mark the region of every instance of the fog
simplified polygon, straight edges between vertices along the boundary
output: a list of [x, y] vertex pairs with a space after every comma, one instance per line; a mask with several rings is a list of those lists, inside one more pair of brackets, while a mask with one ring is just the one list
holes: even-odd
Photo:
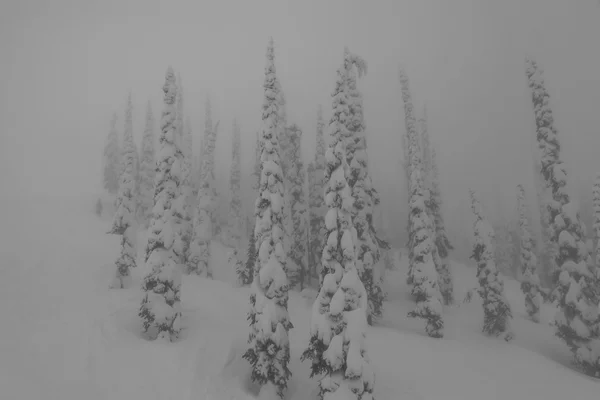
[[0, 81], [1, 176], [3, 194], [63, 194], [68, 196], [101, 191], [101, 156], [112, 112], [120, 113], [118, 129], [122, 131], [122, 115], [128, 91], [133, 92], [135, 139], [140, 146], [146, 101], [151, 100], [156, 117], [161, 113], [163, 77], [169, 64], [182, 76], [186, 112], [191, 118], [196, 150], [203, 127], [205, 98], [212, 97], [214, 121], [222, 121], [217, 145], [218, 175], [222, 179], [229, 177], [231, 121], [236, 117], [242, 127], [243, 167], [253, 163], [255, 132], [260, 128], [266, 44], [271, 35], [275, 40], [277, 72], [287, 99], [288, 121], [296, 123], [304, 130], [304, 160], [313, 159], [317, 104], [322, 104], [328, 119], [331, 102], [330, 96], [345, 45], [368, 61], [370, 71], [359, 83], [364, 99], [371, 169], [389, 223], [404, 227], [406, 202], [400, 159], [404, 116], [397, 71], [400, 64], [407, 69], [418, 114], [427, 103], [430, 134], [438, 154], [445, 214], [451, 232], [470, 234], [471, 221], [467, 203], [469, 187], [480, 192], [485, 211], [496, 218], [508, 218], [514, 210], [517, 183], [530, 188], [529, 201], [534, 202], [532, 156], [535, 147], [533, 111], [524, 71], [524, 56], [531, 55], [542, 66], [574, 194], [591, 193], [591, 181], [600, 169], [600, 159], [594, 153], [600, 149], [599, 120], [600, 92], [598, 42], [600, 35], [600, 6], [596, 0], [505, 0], [394, 0], [213, 1], [3, 1], [0, 7]]

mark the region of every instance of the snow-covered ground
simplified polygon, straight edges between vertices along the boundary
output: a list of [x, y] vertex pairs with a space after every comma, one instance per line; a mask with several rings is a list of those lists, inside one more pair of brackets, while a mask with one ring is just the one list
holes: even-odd
[[[88, 195], [78, 199], [44, 196], [36, 196], [17, 200], [3, 218], [0, 279], [0, 386], [3, 399], [124, 400], [251, 399], [256, 389], [247, 381], [248, 365], [241, 357], [246, 348], [248, 288], [235, 288], [235, 275], [227, 263], [227, 249], [215, 242], [212, 247], [215, 282], [192, 276], [184, 276], [182, 303], [184, 311], [184, 329], [179, 343], [148, 342], [141, 337], [141, 325], [137, 313], [141, 298], [140, 281], [146, 271], [141, 259], [145, 235], [140, 234], [138, 268], [133, 272], [134, 284], [130, 290], [109, 290], [108, 285], [113, 272], [113, 263], [119, 251], [119, 237], [105, 234], [111, 222], [94, 216], [94, 198]], [[377, 373], [375, 396], [379, 400], [494, 399], [594, 399], [600, 392], [600, 383], [571, 369], [569, 351], [554, 335], [550, 324], [553, 308], [544, 304], [540, 325], [526, 320], [522, 295], [516, 282], [507, 280], [506, 289], [515, 317], [513, 324], [516, 337], [511, 344], [481, 335], [482, 310], [477, 298], [467, 305], [462, 303], [465, 293], [476, 285], [475, 270], [464, 265], [452, 264], [459, 305], [445, 309], [445, 339], [431, 339], [425, 336], [423, 322], [405, 317], [411, 306], [404, 280], [407, 266], [404, 258], [397, 271], [389, 272], [386, 279], [389, 296], [383, 321], [368, 331], [369, 353]], [[287, 399], [303, 400], [316, 399], [316, 381], [309, 378], [309, 365], [298, 360], [308, 341], [310, 300], [292, 292], [289, 308], [294, 328], [290, 333], [293, 375]]]

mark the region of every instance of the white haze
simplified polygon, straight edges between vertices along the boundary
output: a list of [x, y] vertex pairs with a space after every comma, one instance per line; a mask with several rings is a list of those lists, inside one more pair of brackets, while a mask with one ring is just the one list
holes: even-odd
[[15, 193], [63, 194], [70, 196], [101, 190], [101, 155], [112, 111], [120, 112], [119, 129], [128, 90], [132, 91], [135, 104], [134, 128], [138, 147], [141, 137], [146, 100], [151, 99], [156, 117], [160, 114], [164, 75], [168, 64], [182, 75], [186, 110], [191, 119], [196, 140], [203, 130], [205, 97], [210, 94], [214, 105], [213, 121], [222, 121], [217, 145], [218, 175], [225, 180], [229, 171], [231, 120], [237, 117], [243, 131], [243, 166], [251, 167], [255, 135], [260, 126], [265, 51], [269, 35], [275, 39], [277, 72], [287, 99], [289, 121], [297, 123], [304, 131], [304, 157], [312, 159], [317, 104], [323, 104], [328, 118], [335, 77], [345, 45], [369, 61], [368, 75], [358, 83], [364, 94], [371, 170], [382, 197], [387, 220], [404, 230], [406, 201], [400, 161], [404, 117], [397, 74], [399, 64], [406, 67], [419, 115], [427, 102], [430, 134], [438, 152], [445, 211], [451, 233], [469, 236], [471, 222], [467, 199], [469, 186], [480, 192], [486, 211], [497, 218], [506, 218], [513, 212], [518, 182], [533, 190], [532, 162], [534, 130], [532, 107], [524, 73], [524, 55], [531, 55], [542, 65], [574, 193], [591, 192], [591, 180], [600, 169], [600, 143], [599, 126], [600, 94], [598, 42], [600, 35], [600, 7], [596, 0], [506, 0], [412, 0], [194, 1], [6, 1], [0, 5], [0, 84], [1, 174], [4, 202]]

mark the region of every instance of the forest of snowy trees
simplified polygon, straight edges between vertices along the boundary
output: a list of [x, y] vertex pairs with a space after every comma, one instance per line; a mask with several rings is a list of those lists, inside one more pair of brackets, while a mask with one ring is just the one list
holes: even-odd
[[[289, 360], [300, 357], [318, 383], [319, 399], [372, 399], [377, 379], [365, 343], [371, 325], [377, 325], [385, 312], [387, 296], [384, 283], [386, 271], [393, 268], [394, 249], [383, 221], [380, 195], [369, 167], [369, 124], [364, 115], [361, 81], [368, 76], [368, 61], [348, 48], [342, 49], [335, 81], [331, 82], [331, 115], [326, 116], [322, 106], [315, 104], [312, 126], [302, 126], [289, 120], [284, 87], [278, 77], [274, 41], [268, 41], [263, 81], [262, 124], [259, 132], [250, 132], [234, 119], [230, 125], [232, 163], [225, 183], [219, 186], [214, 162], [218, 135], [228, 130], [214, 120], [210, 99], [206, 99], [203, 129], [192, 126], [184, 101], [185, 86], [172, 67], [167, 67], [162, 88], [163, 103], [158, 114], [147, 101], [141, 146], [136, 147], [132, 114], [138, 111], [129, 92], [122, 122], [115, 113], [110, 120], [103, 155], [103, 188], [111, 201], [98, 200], [96, 212], [114, 219], [109, 234], [121, 235], [121, 247], [109, 288], [118, 289], [131, 287], [131, 270], [137, 267], [135, 231], [147, 231], [143, 262], [146, 266], [139, 315], [147, 339], [179, 340], [184, 310], [181, 305], [182, 280], [191, 274], [212, 280], [216, 268], [233, 269], [239, 286], [250, 287], [246, 360], [252, 367], [251, 379], [261, 387], [261, 399], [284, 398], [291, 375]], [[505, 279], [517, 279], [524, 294], [527, 317], [538, 324], [543, 303], [554, 303], [558, 310], [553, 323], [556, 334], [572, 352], [574, 363], [587, 375], [600, 377], [600, 174], [592, 187], [585, 187], [591, 201], [577, 205], [566, 188], [571, 179], [561, 158], [561, 136], [557, 130], [541, 67], [532, 59], [526, 59], [523, 74], [531, 96], [531, 114], [536, 126], [535, 193], [526, 193], [523, 183], [514, 188], [515, 212], [507, 220], [493, 221], [475, 190], [469, 192], [472, 214], [471, 257], [479, 286], [468, 293], [482, 298], [481, 333], [511, 341], [515, 336], [511, 323], [514, 316], [505, 294]], [[399, 175], [408, 201], [398, 198], [394, 206], [403, 209], [407, 242], [394, 247], [405, 247], [409, 265], [406, 281], [410, 288], [411, 317], [422, 319], [424, 333], [432, 338], [443, 338], [446, 312], [464, 301], [455, 296], [451, 258], [455, 243], [446, 226], [437, 155], [444, 151], [431, 140], [427, 107], [415, 102], [407, 72], [400, 67], [397, 85], [402, 102], [396, 106], [405, 124], [397, 129], [403, 148], [398, 150]], [[287, 311], [290, 291], [315, 294], [309, 329], [310, 337], [301, 354], [291, 352], [289, 331], [300, 328]], [[247, 204], [242, 167], [242, 136], [254, 144], [250, 187], [255, 202]], [[211, 265], [211, 244], [215, 240], [230, 248], [228, 265]], [[312, 154], [303, 153], [304, 131], [317, 135]]]

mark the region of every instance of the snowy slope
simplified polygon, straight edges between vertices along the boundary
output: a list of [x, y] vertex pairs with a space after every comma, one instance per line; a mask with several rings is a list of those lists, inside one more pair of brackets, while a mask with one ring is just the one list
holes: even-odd
[[[111, 221], [98, 219], [93, 213], [94, 197], [88, 196], [77, 199], [46, 196], [24, 199], [15, 204], [24, 211], [6, 213], [7, 226], [20, 227], [12, 234], [2, 233], [0, 284], [0, 310], [3, 328], [0, 334], [0, 386], [5, 399], [108, 399], [115, 400], [184, 399], [250, 399], [256, 388], [247, 382], [248, 364], [240, 357], [246, 349], [247, 323], [245, 318], [249, 289], [234, 287], [235, 275], [227, 263], [227, 248], [215, 242], [211, 248], [215, 282], [185, 275], [182, 291], [184, 326], [181, 341], [173, 344], [146, 341], [140, 336], [141, 328], [137, 313], [141, 298], [140, 282], [145, 270], [141, 257], [145, 235], [140, 234], [138, 267], [133, 271], [134, 286], [129, 290], [108, 290], [114, 260], [119, 253], [119, 237], [104, 234]], [[588, 399], [597, 397], [600, 383], [573, 371], [569, 366], [570, 354], [548, 325], [552, 315], [552, 308], [544, 305], [541, 325], [526, 321], [522, 295], [516, 282], [507, 281], [506, 288], [515, 316], [513, 327], [517, 338], [510, 343], [480, 335], [482, 312], [477, 299], [445, 310], [446, 329], [444, 340], [429, 339], [425, 334], [422, 321], [406, 318], [411, 306], [404, 283], [406, 264], [404, 259], [397, 271], [389, 272], [386, 281], [390, 295], [383, 321], [368, 332], [369, 352], [377, 372], [376, 399], [430, 399], [491, 400], [575, 398]], [[292, 292], [289, 308], [294, 328], [290, 333], [293, 377], [289, 387], [288, 400], [316, 399], [316, 381], [309, 379], [309, 365], [298, 360], [307, 343], [310, 301]], [[462, 301], [467, 290], [476, 286], [475, 271], [463, 265], [453, 264], [458, 300]]]

